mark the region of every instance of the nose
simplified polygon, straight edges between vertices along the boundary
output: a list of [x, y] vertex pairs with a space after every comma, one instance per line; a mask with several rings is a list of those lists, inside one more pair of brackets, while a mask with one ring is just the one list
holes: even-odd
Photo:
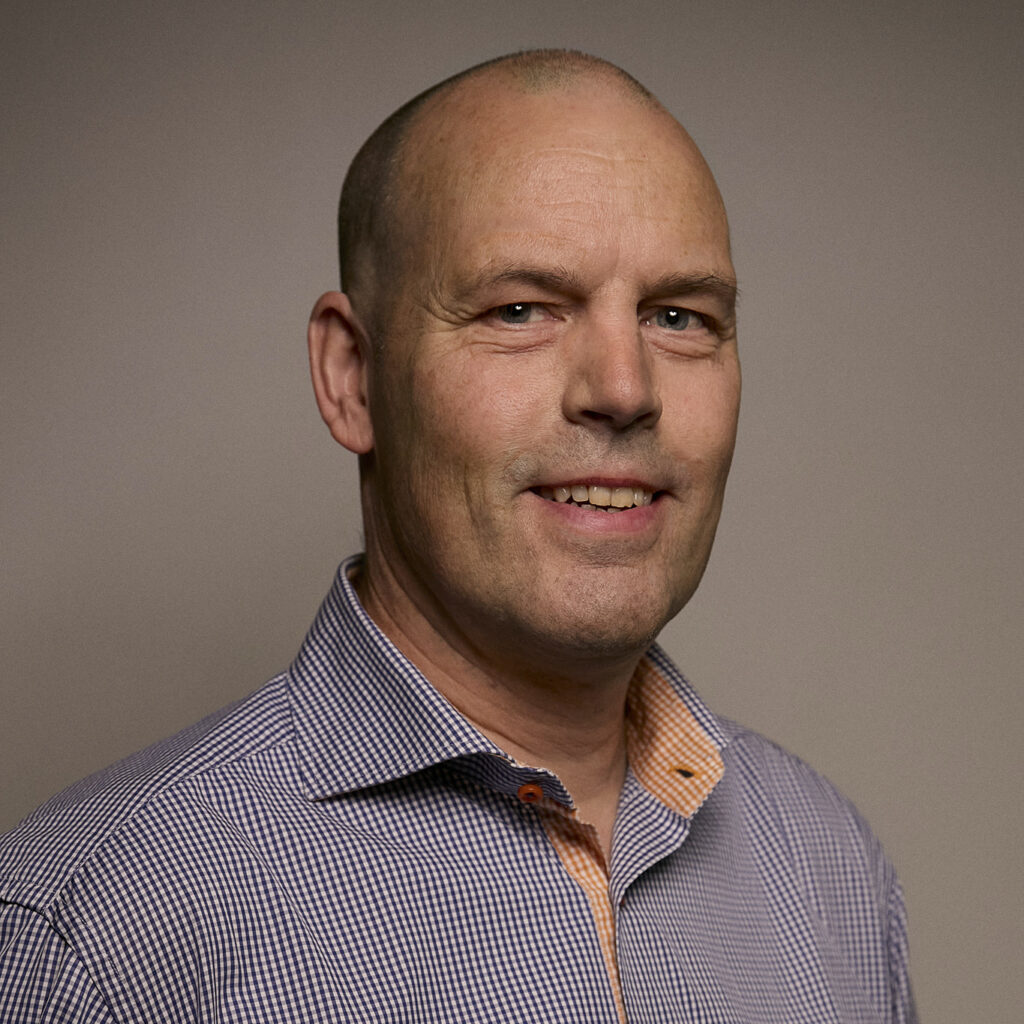
[[661, 416], [662, 408], [650, 347], [642, 336], [638, 323], [633, 321], [598, 325], [580, 325], [571, 340], [563, 405], [563, 413], [569, 421], [590, 426], [602, 425], [620, 432], [635, 427], [652, 427]]

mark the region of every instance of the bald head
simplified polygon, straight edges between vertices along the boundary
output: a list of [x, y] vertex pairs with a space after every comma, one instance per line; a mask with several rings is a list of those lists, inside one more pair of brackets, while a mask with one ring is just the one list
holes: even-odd
[[417, 213], [436, 196], [438, 183], [431, 182], [428, 169], [449, 155], [453, 136], [476, 120], [485, 121], [496, 93], [521, 94], [524, 98], [574, 90], [587, 83], [599, 84], [662, 119], [691, 147], [698, 162], [704, 164], [688, 136], [646, 88], [616, 65], [586, 54], [563, 50], [534, 50], [500, 57], [459, 73], [416, 96], [383, 122], [358, 152], [344, 181], [338, 215], [339, 253], [342, 284], [375, 339], [379, 334], [379, 302], [382, 284], [392, 285], [404, 271], [411, 248], [422, 247]]
[[[406, 636], [441, 635], [467, 658], [495, 658], [538, 679], [577, 676], [583, 664], [630, 663], [692, 594], [711, 548], [735, 433], [740, 381], [735, 332], [735, 283], [724, 210], [711, 174], [689, 135], [648, 93], [617, 69], [578, 54], [521, 54], [465, 73], [417, 99], [386, 122], [356, 159], [342, 201], [342, 257], [346, 292], [322, 295], [310, 321], [310, 359], [320, 410], [339, 443], [358, 454], [367, 552], [365, 596], [380, 614], [414, 623]], [[607, 517], [589, 503], [557, 510], [583, 482], [626, 499], [649, 511]]]

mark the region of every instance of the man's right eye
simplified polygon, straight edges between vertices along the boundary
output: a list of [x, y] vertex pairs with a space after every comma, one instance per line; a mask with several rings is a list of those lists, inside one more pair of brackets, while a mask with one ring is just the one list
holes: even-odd
[[494, 314], [501, 322], [509, 324], [526, 324], [532, 320], [536, 311], [536, 305], [532, 303], [511, 303], [495, 308]]

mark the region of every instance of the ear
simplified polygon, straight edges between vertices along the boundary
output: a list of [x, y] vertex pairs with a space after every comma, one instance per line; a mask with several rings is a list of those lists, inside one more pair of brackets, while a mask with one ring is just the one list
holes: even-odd
[[348, 296], [339, 292], [328, 292], [320, 297], [313, 309], [308, 328], [308, 345], [312, 380], [317, 403], [322, 417], [336, 441], [356, 454], [365, 454], [373, 448], [373, 432], [369, 413], [367, 384], [370, 341], [353, 310]]

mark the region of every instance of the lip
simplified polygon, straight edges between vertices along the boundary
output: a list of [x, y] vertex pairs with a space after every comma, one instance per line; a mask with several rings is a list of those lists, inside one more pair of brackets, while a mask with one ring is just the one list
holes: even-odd
[[650, 492], [657, 494], [661, 489], [651, 482], [637, 477], [615, 477], [598, 475], [546, 480], [539, 483], [530, 489], [537, 490], [543, 487], [550, 487], [582, 485], [606, 486], [612, 489], [619, 487], [641, 488]]
[[[544, 497], [539, 493], [541, 486], [529, 489], [525, 494], [541, 515], [564, 528], [593, 535], [639, 535], [658, 530], [663, 516], [665, 490], [655, 490], [648, 484], [631, 480], [592, 477], [588, 477], [574, 482], [612, 487], [639, 487], [654, 493], [652, 504], [620, 509], [615, 512], [590, 510], [568, 502], [559, 502]], [[560, 482], [543, 487], [572, 486], [572, 482]]]

